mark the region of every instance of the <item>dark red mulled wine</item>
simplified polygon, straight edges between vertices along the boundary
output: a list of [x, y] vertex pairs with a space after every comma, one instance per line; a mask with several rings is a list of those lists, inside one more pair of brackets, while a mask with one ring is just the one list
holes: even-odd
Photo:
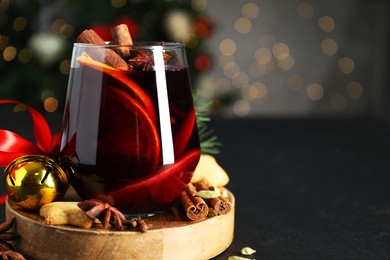
[[164, 66], [163, 71], [150, 67], [146, 70], [142, 69], [135, 69], [124, 72], [93, 60], [84, 55], [77, 55], [71, 70], [64, 116], [62, 136], [62, 158], [70, 159], [74, 166], [71, 172], [71, 182], [82, 199], [96, 198], [106, 201], [123, 212], [129, 214], [143, 214], [157, 212], [163, 210], [177, 198], [191, 178], [200, 156], [200, 152], [194, 107], [188, 69], [184, 66]]

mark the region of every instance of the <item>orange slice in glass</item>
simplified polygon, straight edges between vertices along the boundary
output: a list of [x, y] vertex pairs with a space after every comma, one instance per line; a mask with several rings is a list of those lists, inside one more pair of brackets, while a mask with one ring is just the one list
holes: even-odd
[[150, 174], [157, 166], [159, 162], [160, 152], [160, 141], [158, 131], [154, 123], [145, 108], [131, 96], [121, 89], [113, 86], [107, 86], [104, 90], [101, 110], [99, 130], [98, 152], [99, 160], [111, 164], [107, 168], [112, 169], [113, 173], [120, 177], [129, 178], [138, 178], [146, 174]]
[[[97, 71], [103, 74], [103, 88], [99, 127], [98, 148], [98, 162], [101, 168], [105, 170], [111, 169], [119, 178], [137, 178], [146, 174], [150, 174], [157, 166], [159, 162], [160, 152], [160, 145], [159, 134], [156, 125], [156, 116], [153, 105], [149, 97], [143, 89], [132, 80], [126, 76], [126, 72], [118, 70], [106, 64], [94, 60], [86, 55], [81, 55], [76, 59], [80, 64]], [[105, 80], [104, 77], [110, 77]]]
[[156, 116], [152, 102], [149, 97], [141, 87], [139, 86], [132, 80], [125, 75], [125, 72], [119, 70], [113, 67], [103, 63], [94, 60], [87, 55], [80, 55], [77, 59], [78, 62], [83, 65], [102, 72], [110, 76], [114, 79], [118, 81], [120, 85], [125, 87], [127, 92], [131, 93], [136, 100], [141, 103], [147, 112], [152, 121], [155, 122]]

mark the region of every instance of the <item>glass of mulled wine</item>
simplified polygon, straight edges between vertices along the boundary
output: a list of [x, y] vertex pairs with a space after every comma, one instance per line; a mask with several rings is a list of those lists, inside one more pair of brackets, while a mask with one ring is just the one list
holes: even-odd
[[79, 43], [74, 43], [62, 131], [61, 160], [72, 169], [68, 170], [71, 183], [82, 199], [99, 199], [107, 202], [127, 214], [151, 214], [165, 210], [179, 197], [185, 186], [189, 183], [200, 156], [200, 150], [192, 92], [185, 50], [183, 44], [162, 42], [163, 43], [135, 43], [130, 46], [104, 44], [100, 45]]

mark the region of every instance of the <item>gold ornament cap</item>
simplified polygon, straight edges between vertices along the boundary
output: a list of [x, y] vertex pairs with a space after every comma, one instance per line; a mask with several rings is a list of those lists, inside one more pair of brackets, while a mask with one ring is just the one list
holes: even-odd
[[16, 159], [5, 168], [4, 173], [4, 179], [6, 191], [10, 200], [12, 200], [17, 205], [24, 209], [33, 211], [37, 210], [42, 206], [55, 200], [63, 196], [67, 190], [69, 185], [67, 176], [63, 169], [52, 159], [43, 155], [27, 155]]

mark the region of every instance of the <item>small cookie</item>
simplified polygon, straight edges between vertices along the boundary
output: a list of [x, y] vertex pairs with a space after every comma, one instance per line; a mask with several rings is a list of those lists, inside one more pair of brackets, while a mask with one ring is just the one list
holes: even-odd
[[199, 162], [194, 172], [193, 176], [191, 180], [192, 183], [200, 182], [204, 182], [206, 184], [210, 186], [218, 187], [222, 187], [227, 185], [229, 181], [229, 177], [222, 167], [218, 164], [216, 160], [212, 155], [202, 154], [200, 158]]
[[83, 228], [89, 228], [93, 225], [94, 220], [90, 218], [85, 214], [83, 210], [78, 207], [77, 202], [68, 202], [61, 201], [49, 203], [41, 207], [40, 212], [40, 216], [45, 217], [45, 223], [49, 225], [68, 225], [75, 226]]

